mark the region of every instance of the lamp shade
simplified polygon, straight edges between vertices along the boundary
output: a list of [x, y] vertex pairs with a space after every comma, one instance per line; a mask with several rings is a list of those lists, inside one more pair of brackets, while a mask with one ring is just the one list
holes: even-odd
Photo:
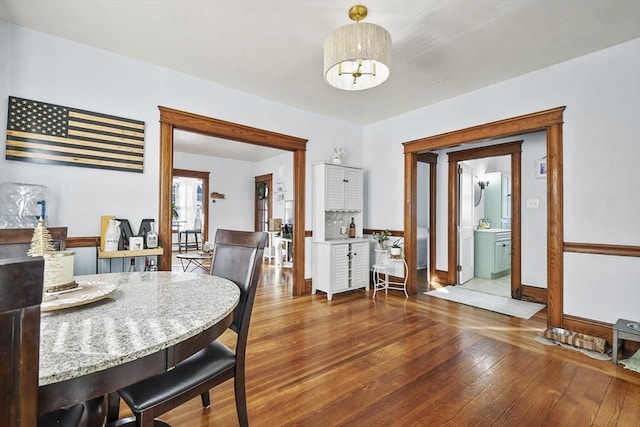
[[368, 89], [379, 85], [389, 78], [391, 65], [391, 36], [385, 29], [375, 24], [358, 22], [338, 28], [325, 39], [324, 52], [324, 78], [331, 85], [339, 89], [354, 91]]

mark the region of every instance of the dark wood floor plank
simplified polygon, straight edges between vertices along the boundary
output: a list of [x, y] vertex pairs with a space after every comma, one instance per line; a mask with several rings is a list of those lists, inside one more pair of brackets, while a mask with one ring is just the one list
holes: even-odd
[[618, 420], [618, 426], [634, 425], [632, 424], [640, 425], [640, 388], [634, 386], [628, 383], [623, 383], [625, 388], [624, 397], [624, 402]]
[[606, 390], [609, 378], [603, 378], [599, 376], [597, 372], [581, 370], [568, 381], [567, 387], [559, 400], [545, 421], [552, 425], [568, 425], [573, 422], [576, 425], [591, 425], [598, 409], [602, 394], [598, 396], [598, 402], [591, 401], [587, 397], [589, 389], [596, 387], [596, 384], [604, 390]]
[[[460, 368], [451, 366], [450, 369], [441, 369], [443, 361], [451, 357], [456, 357], [472, 348], [481, 349], [481, 338], [466, 333], [449, 346], [442, 346], [425, 353], [415, 353], [415, 358], [403, 366], [399, 366], [381, 376], [376, 376], [376, 371], [366, 379], [362, 381], [356, 393], [332, 401], [323, 411], [312, 416], [306, 415], [295, 420], [308, 425], [322, 425], [323, 420], [329, 421], [329, 425], [337, 424], [356, 425], [390, 425], [395, 422], [399, 422], [406, 409], [410, 410], [430, 393], [429, 386], [441, 384], [460, 372]], [[399, 393], [405, 397], [403, 405], [395, 405]], [[478, 363], [470, 357], [465, 357], [465, 361], [470, 365]], [[345, 398], [358, 403], [357, 405], [344, 405]], [[432, 378], [432, 381], [426, 381], [425, 378]], [[379, 410], [386, 407], [385, 411]]]
[[[640, 425], [640, 411], [638, 411], [638, 400], [640, 400], [640, 388], [627, 382], [616, 379], [612, 379], [609, 384], [603, 399], [598, 409], [594, 424], [598, 426], [628, 426]], [[626, 403], [628, 398], [632, 398], [627, 407]]]

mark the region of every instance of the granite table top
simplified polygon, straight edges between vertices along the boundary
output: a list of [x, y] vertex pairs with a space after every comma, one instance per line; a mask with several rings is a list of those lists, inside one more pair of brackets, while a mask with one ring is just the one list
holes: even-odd
[[212, 326], [230, 314], [239, 302], [240, 290], [234, 283], [222, 278], [205, 274], [168, 272], [108, 273], [74, 277], [81, 286], [83, 282], [113, 283], [117, 286], [115, 292], [105, 299], [86, 305], [42, 314], [41, 325], [39, 384], [43, 386], [89, 374], [139, 359], [167, 348], [194, 336]]

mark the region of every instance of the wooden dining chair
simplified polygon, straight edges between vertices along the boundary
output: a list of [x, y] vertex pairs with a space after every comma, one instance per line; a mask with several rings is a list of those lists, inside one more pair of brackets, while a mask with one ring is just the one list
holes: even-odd
[[241, 293], [240, 300], [234, 312], [233, 320], [230, 327], [237, 335], [235, 353], [219, 341], [214, 341], [197, 353], [180, 363], [173, 369], [122, 389], [118, 392], [136, 416], [136, 426], [154, 426], [154, 418], [200, 395], [204, 407], [210, 406], [209, 390], [214, 387], [233, 378], [238, 419], [241, 426], [248, 426], [248, 416], [245, 387], [245, 359], [249, 325], [259, 277], [264, 248], [267, 241], [267, 233], [224, 230], [217, 230], [214, 253], [210, 273], [232, 281], [239, 286]]
[[61, 409], [38, 417], [38, 385], [40, 330], [40, 305], [42, 301], [44, 265], [43, 258], [25, 257], [14, 258], [0, 258], [0, 354], [2, 358], [0, 366], [0, 424], [18, 427], [79, 426], [85, 409], [83, 404], [77, 404], [65, 409]]

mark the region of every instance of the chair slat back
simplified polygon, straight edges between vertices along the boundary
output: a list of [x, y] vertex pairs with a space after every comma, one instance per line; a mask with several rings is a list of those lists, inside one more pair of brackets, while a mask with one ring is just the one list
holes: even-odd
[[211, 266], [210, 273], [230, 280], [237, 284], [241, 291], [240, 301], [234, 312], [234, 317], [231, 328], [240, 335], [242, 331], [245, 335], [248, 331], [248, 325], [259, 277], [263, 254], [268, 235], [263, 232], [250, 232], [219, 229], [216, 234], [214, 253]]
[[31, 427], [37, 424], [37, 408], [40, 328], [40, 306], [42, 299], [44, 263], [41, 257], [25, 257], [19, 258], [10, 258], [0, 259], [0, 412], [3, 420], [0, 425], [9, 425], [18, 427], [27, 426]]
[[[24, 257], [29, 249], [34, 231], [32, 228], [26, 228], [22, 229], [0, 229], [0, 258], [9, 258]], [[47, 229], [51, 235], [55, 251], [63, 251], [66, 249], [67, 227], [52, 227]]]

